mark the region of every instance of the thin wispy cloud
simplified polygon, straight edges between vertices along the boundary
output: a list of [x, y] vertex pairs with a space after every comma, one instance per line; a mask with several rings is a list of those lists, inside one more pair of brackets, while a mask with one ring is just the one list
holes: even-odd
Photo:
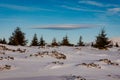
[[[63, 5], [59, 6], [65, 9], [76, 11], [82, 11], [87, 12], [100, 13], [104, 13], [106, 15], [112, 15], [116, 14], [116, 15], [120, 16], [120, 7], [109, 7], [105, 8], [105, 10], [100, 9], [98, 10], [87, 8], [83, 8], [71, 6], [65, 5]], [[105, 6], [113, 6], [109, 4], [107, 5]], [[100, 7], [100, 4], [99, 5]], [[101, 5], [102, 7], [102, 4]], [[115, 5], [114, 4], [114, 6], [115, 6]], [[99, 16], [99, 15], [98, 14], [98, 16]]]
[[103, 12], [105, 11], [98, 10], [86, 9], [81, 8], [77, 7], [73, 7], [65, 5], [63, 5], [60, 7], [71, 10], [80, 11], [93, 12]]
[[10, 4], [0, 4], [0, 7], [5, 8], [16, 10], [25, 11], [54, 11], [54, 10], [42, 8], [31, 7], [18, 5]]
[[79, 1], [79, 3], [87, 4], [97, 6], [103, 7], [104, 5], [101, 3], [94, 1], [89, 1], [91, 0], [87, 1], [89, 0], [85, 0], [83, 1]]
[[112, 8], [108, 9], [109, 12], [113, 14], [120, 13], [120, 8]]
[[82, 0], [78, 2], [78, 3], [82, 4], [86, 4], [99, 7], [117, 7], [119, 5], [113, 4], [104, 4], [100, 2], [89, 0]]
[[56, 25], [43, 25], [36, 27], [32, 27], [32, 29], [47, 29], [60, 30], [65, 30], [78, 29], [90, 28], [102, 26], [98, 24], [58, 24]]

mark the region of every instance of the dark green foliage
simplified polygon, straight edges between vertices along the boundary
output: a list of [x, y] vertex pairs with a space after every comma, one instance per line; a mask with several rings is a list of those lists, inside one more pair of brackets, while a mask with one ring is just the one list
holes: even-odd
[[80, 36], [78, 44], [78, 46], [85, 46], [82, 40], [82, 36]]
[[31, 46], [38, 46], [39, 45], [38, 41], [37, 34], [34, 34], [34, 36], [31, 43]]
[[115, 47], [119, 47], [118, 43], [116, 41]]
[[2, 41], [3, 44], [7, 44], [7, 42], [4, 37]]
[[0, 43], [3, 44], [7, 44], [7, 40], [6, 42], [5, 38], [1, 39], [0, 38]]
[[25, 41], [25, 33], [23, 33], [19, 27], [17, 27], [14, 32], [13, 32], [11, 37], [9, 39], [9, 45], [21, 45], [22, 46], [26, 45], [27, 41], [26, 39]]
[[2, 43], [2, 39], [0, 39], [0, 43]]
[[51, 45], [54, 47], [54, 46], [58, 46], [58, 43], [56, 42], [56, 38], [54, 38]]
[[92, 41], [91, 46], [92, 47], [94, 47], [94, 43]]
[[96, 42], [94, 46], [95, 47], [101, 49], [108, 49], [106, 48], [110, 46], [108, 45], [112, 42], [111, 41], [110, 42], [106, 36], [105, 31], [106, 30], [102, 29], [100, 34], [96, 37]]
[[70, 44], [67, 36], [67, 34], [65, 38], [64, 36], [61, 44], [61, 45], [66, 46], [71, 46], [71, 44]]
[[42, 36], [40, 39], [39, 46], [43, 46], [41, 47], [45, 46], [45, 39], [44, 41]]

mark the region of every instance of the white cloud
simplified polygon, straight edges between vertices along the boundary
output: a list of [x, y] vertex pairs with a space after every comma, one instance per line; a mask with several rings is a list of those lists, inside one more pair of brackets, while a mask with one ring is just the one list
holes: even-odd
[[77, 7], [72, 7], [64, 5], [61, 6], [61, 7], [72, 10], [80, 11], [81, 9]]
[[118, 7], [118, 5], [114, 4], [103, 4], [103, 3], [90, 0], [80, 0], [78, 3], [86, 4], [95, 6], [102, 7]]
[[39, 8], [33, 7], [23, 6], [10, 4], [0, 4], [0, 7], [11, 9], [23, 11], [55, 11], [53, 10], [43, 8]]
[[120, 12], [120, 8], [112, 8], [108, 9], [108, 12], [110, 12], [114, 14], [115, 14]]
[[65, 5], [60, 6], [66, 9], [78, 11], [82, 11], [91, 12], [103, 12], [105, 11], [97, 10], [85, 9], [77, 7], [73, 7]]
[[34, 29], [52, 29], [63, 30], [76, 29], [90, 28], [102, 26], [99, 24], [60, 24], [54, 25], [56, 24], [52, 25], [43, 25], [36, 27], [31, 27]]
[[86, 0], [82, 1], [79, 1], [79, 3], [87, 4], [97, 6], [101, 7], [105, 6], [101, 3], [95, 1], [91, 1]]

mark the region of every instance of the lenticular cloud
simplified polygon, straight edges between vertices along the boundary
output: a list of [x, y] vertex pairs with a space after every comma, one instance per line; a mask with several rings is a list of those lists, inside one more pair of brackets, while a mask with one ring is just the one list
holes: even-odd
[[42, 25], [37, 27], [33, 27], [33, 29], [54, 29], [63, 30], [76, 29], [89, 28], [97, 27], [101, 25], [93, 24], [61, 24], [59, 25]]

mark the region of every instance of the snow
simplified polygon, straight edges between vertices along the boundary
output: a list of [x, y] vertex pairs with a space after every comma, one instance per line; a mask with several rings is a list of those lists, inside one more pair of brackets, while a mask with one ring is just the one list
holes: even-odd
[[[0, 60], [0, 67], [4, 67], [6, 65], [11, 65], [11, 67], [10, 69], [6, 69], [0, 70], [0, 80], [80, 80], [84, 79], [89, 80], [120, 80], [120, 47], [116, 48], [117, 47], [110, 48], [107, 50], [101, 50], [94, 48], [87, 46], [89, 47], [69, 47], [65, 46], [55, 47], [44, 47], [46, 48], [33, 47], [13, 46], [0, 44], [0, 57], [4, 57], [2, 58], [4, 59]], [[64, 54], [66, 57], [66, 59], [59, 59], [54, 56], [52, 56], [52, 51], [55, 51], [59, 54]], [[2, 48], [1, 46], [5, 46], [6, 48], [11, 49], [11, 50], [7, 50]], [[8, 59], [8, 56], [13, 57], [14, 57], [14, 60], [10, 59]], [[102, 59], [108, 60], [108, 64], [107, 61], [99, 61]], [[25, 50], [25, 52], [22, 52], [18, 51], [18, 47], [21, 51]], [[39, 53], [43, 53], [45, 54], [40, 55]], [[36, 56], [35, 54], [39, 54], [39, 55]], [[101, 68], [96, 67], [94, 66], [98, 66]], [[6, 54], [1, 54], [4, 52]], [[85, 63], [86, 65], [81, 65]], [[10, 51], [12, 50], [16, 50], [14, 51]]]
[[113, 43], [114, 44], [118, 43], [119, 46], [120, 44], [120, 37], [114, 37], [110, 39]]

